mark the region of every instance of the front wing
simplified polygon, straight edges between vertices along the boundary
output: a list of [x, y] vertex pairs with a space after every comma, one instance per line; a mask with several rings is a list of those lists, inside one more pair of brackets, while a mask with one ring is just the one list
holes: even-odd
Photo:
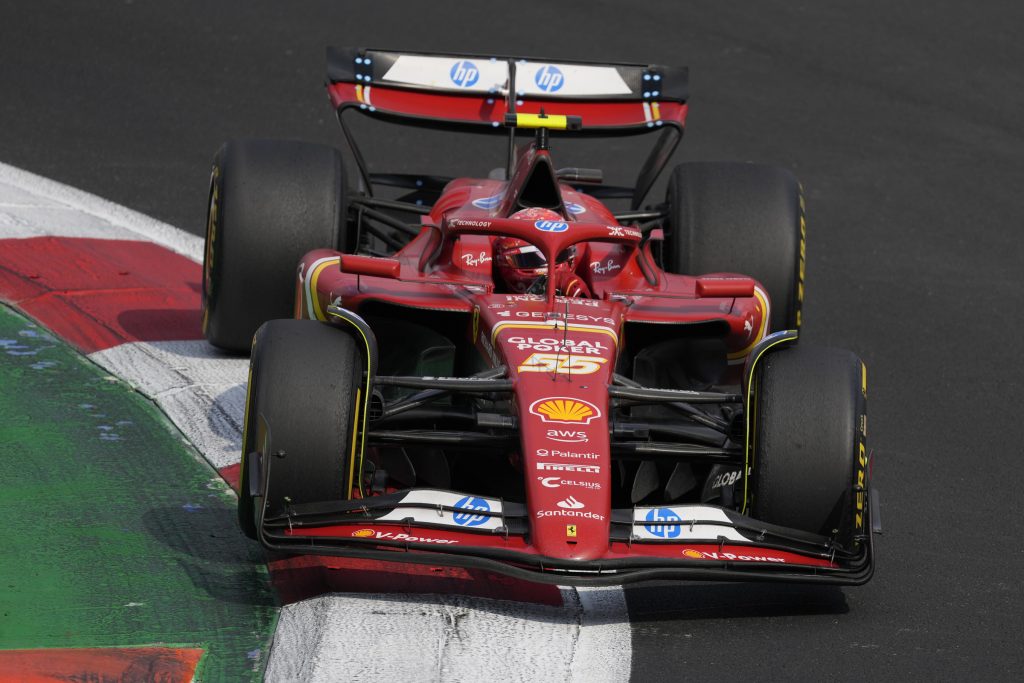
[[564, 560], [540, 555], [529, 543], [528, 515], [525, 505], [449, 491], [419, 488], [363, 499], [292, 506], [278, 518], [261, 515], [259, 530], [261, 543], [273, 550], [421, 564], [477, 568], [532, 581], [565, 585], [610, 585], [652, 580], [755, 580], [858, 585], [868, 581], [874, 573], [870, 532], [866, 533], [854, 554], [841, 552], [826, 537], [761, 522], [713, 505], [679, 505], [612, 510], [610, 547], [604, 557], [587, 561]]

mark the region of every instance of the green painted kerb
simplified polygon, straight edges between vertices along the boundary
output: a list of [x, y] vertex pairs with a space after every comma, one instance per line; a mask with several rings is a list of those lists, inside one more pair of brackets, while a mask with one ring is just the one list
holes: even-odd
[[159, 644], [205, 648], [198, 679], [210, 681], [260, 680], [277, 615], [260, 548], [241, 535], [236, 524], [233, 498], [216, 472], [202, 461], [167, 420], [150, 402], [11, 309], [0, 306], [0, 649], [131, 646]]

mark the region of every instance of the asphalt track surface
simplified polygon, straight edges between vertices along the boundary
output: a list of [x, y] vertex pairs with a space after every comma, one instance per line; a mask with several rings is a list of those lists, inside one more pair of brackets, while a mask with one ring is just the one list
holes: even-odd
[[[1024, 146], [1019, 112], [1024, 111], [1024, 5], [1008, 2], [682, 2], [630, 5], [591, 1], [550, 3], [132, 2], [35, 2], [0, 2], [0, 160], [114, 200], [199, 235], [203, 225], [210, 158], [227, 137], [286, 137], [342, 144], [323, 92], [323, 46], [328, 43], [685, 64], [691, 66], [691, 116], [679, 160], [740, 159], [776, 163], [796, 171], [806, 187], [809, 221], [805, 337], [809, 342], [851, 348], [869, 365], [869, 433], [886, 534], [877, 540], [878, 570], [870, 585], [848, 589], [713, 584], [651, 585], [627, 589], [635, 681], [717, 678], [1015, 680], [1022, 665], [1024, 551], [1020, 543], [1024, 376], [1020, 354], [1024, 328], [1024, 239], [1021, 230]], [[416, 151], [400, 136], [369, 143], [373, 157], [391, 155], [393, 170], [456, 172], [441, 138], [428, 135]], [[500, 149], [480, 143], [487, 167], [501, 165]], [[630, 162], [627, 143], [617, 142], [602, 151]]]

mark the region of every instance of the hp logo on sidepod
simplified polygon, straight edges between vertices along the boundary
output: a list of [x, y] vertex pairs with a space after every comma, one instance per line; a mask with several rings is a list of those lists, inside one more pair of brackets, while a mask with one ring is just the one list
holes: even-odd
[[561, 71], [556, 67], [549, 65], [545, 65], [536, 72], [534, 79], [535, 83], [540, 90], [544, 92], [557, 92], [563, 85], [565, 80]]
[[455, 85], [462, 88], [467, 88], [476, 84], [479, 79], [479, 71], [473, 62], [464, 59], [464, 61], [456, 62], [452, 67], [450, 71], [450, 78]]

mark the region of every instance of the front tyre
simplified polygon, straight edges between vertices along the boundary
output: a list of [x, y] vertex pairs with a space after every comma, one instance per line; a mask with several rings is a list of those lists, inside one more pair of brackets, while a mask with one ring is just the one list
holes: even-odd
[[867, 480], [866, 423], [866, 372], [862, 362], [849, 351], [798, 345], [766, 355], [756, 372], [751, 515], [756, 519], [834, 538], [845, 549], [852, 550], [857, 537], [865, 533]]
[[246, 535], [256, 539], [257, 503], [250, 491], [250, 480], [256, 461], [251, 459], [251, 453], [259, 452], [265, 474], [267, 458], [271, 459], [266, 503], [269, 514], [279, 513], [289, 504], [344, 499], [348, 494], [348, 478], [352, 470], [353, 449], [365, 362], [354, 339], [346, 332], [317, 321], [303, 320], [272, 320], [259, 327], [253, 342], [244, 432], [239, 505], [239, 523]]

